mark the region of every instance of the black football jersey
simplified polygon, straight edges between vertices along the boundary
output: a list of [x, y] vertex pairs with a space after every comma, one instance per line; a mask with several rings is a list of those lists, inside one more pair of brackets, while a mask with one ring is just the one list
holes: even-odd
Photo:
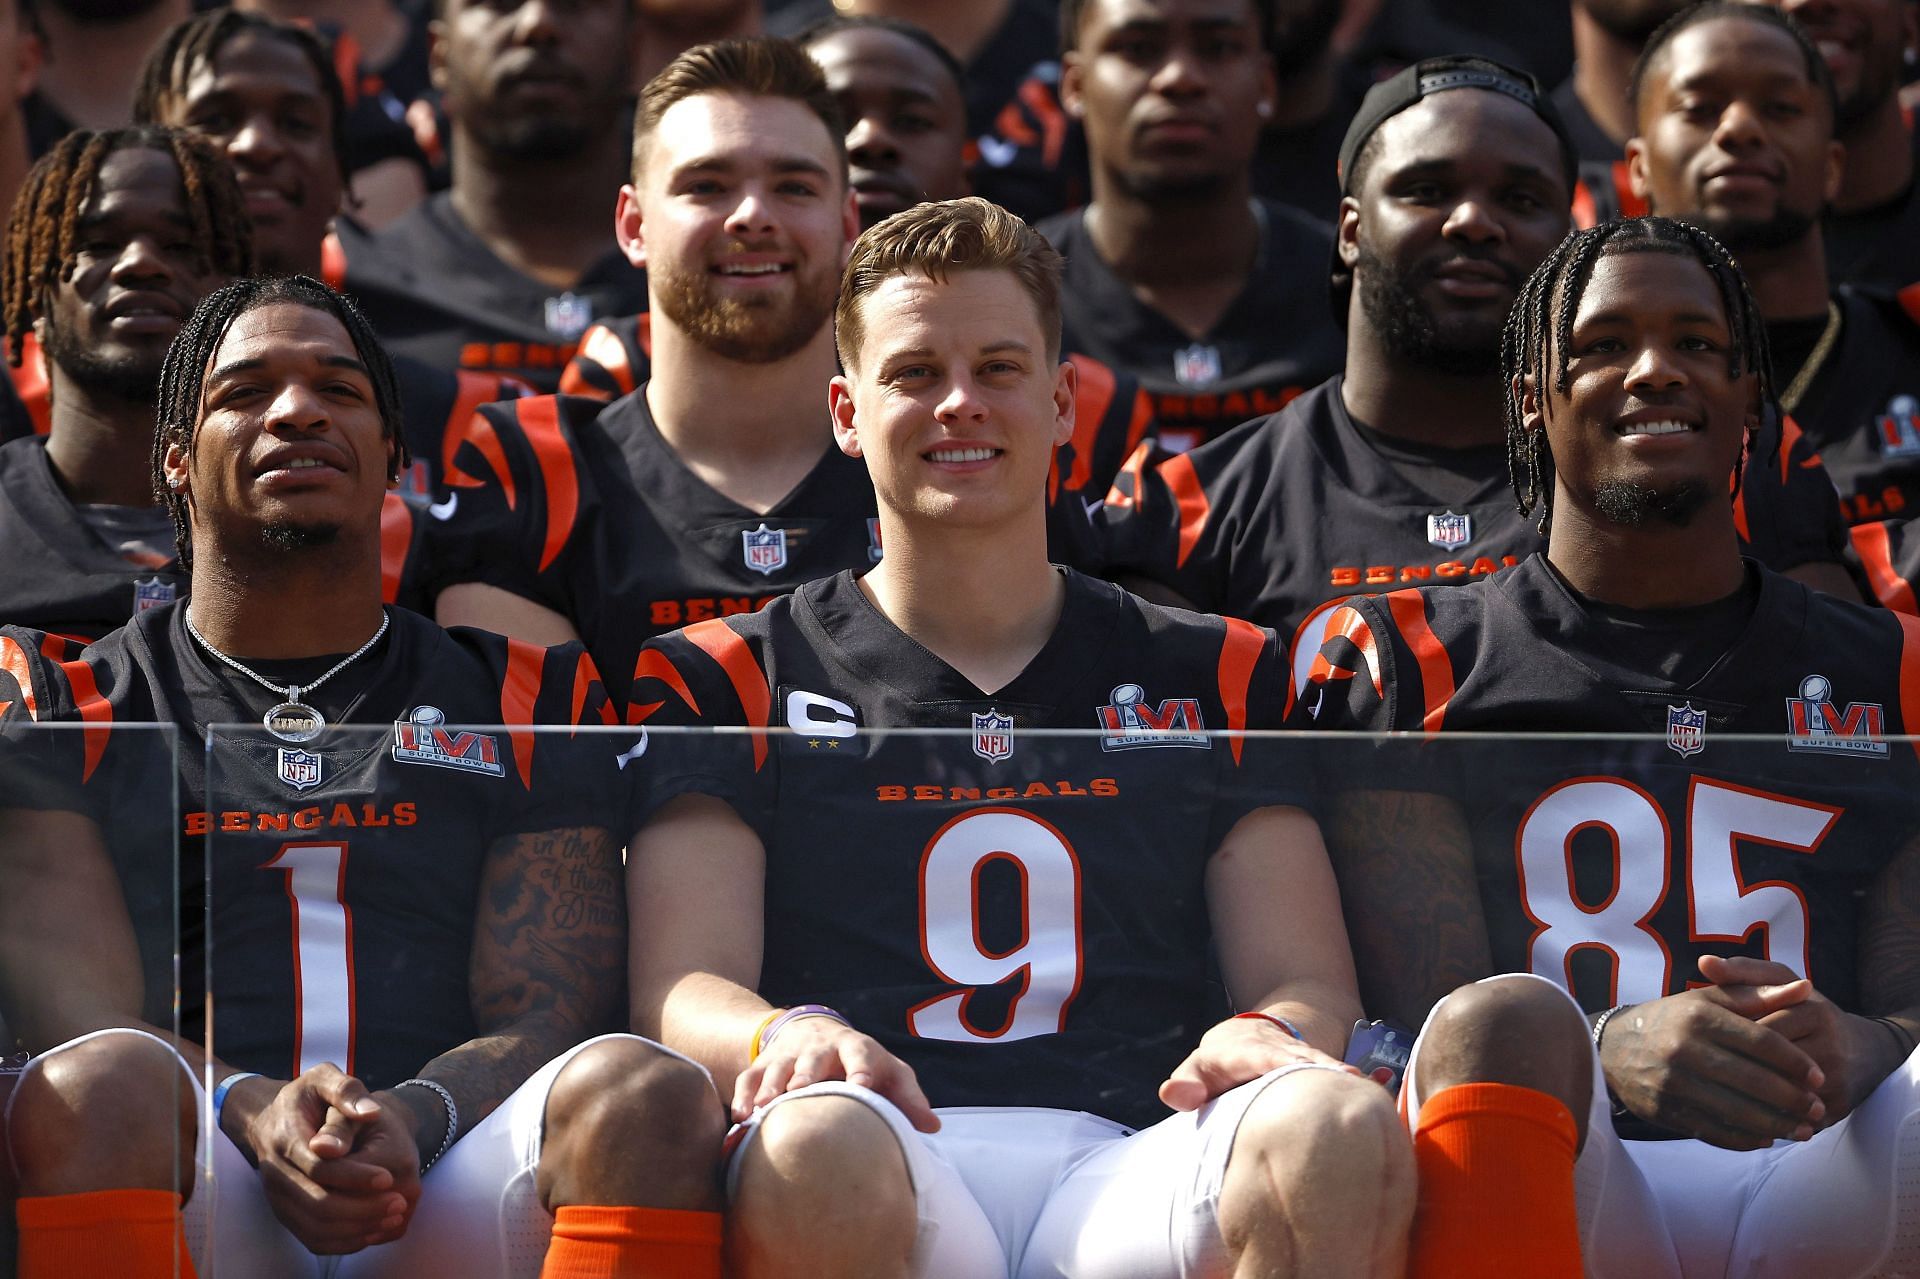
[[[1350, 602], [1333, 617], [1296, 719], [1303, 725], [1443, 734], [1410, 757], [1405, 743], [1386, 745], [1366, 787], [1441, 791], [1458, 797], [1471, 830], [1496, 971], [1533, 971], [1568, 986], [1589, 1012], [1687, 990], [1702, 954], [1747, 954], [1791, 966], [1844, 1008], [1857, 1006], [1859, 893], [1920, 831], [1920, 759], [1913, 744], [1883, 739], [1920, 727], [1920, 620], [1824, 596], [1750, 562], [1744, 615], [1702, 645], [1724, 605], [1651, 614], [1601, 607], [1579, 598], [1539, 554], [1509, 572], [1458, 590], [1408, 589]], [[1520, 742], [1446, 742], [1453, 733], [1524, 734]], [[1639, 734], [1633, 741], [1556, 740], [1538, 734]]]
[[658, 433], [642, 388], [610, 405], [582, 398], [542, 396], [484, 407], [451, 441], [448, 501], [437, 508], [428, 553], [434, 592], [460, 582], [479, 582], [508, 590], [569, 617], [604, 673], [615, 701], [624, 705], [638, 652], [647, 639], [691, 622], [755, 609], [806, 581], [877, 562], [881, 552], [876, 503], [864, 463], [844, 455], [824, 437], [821, 461], [793, 492], [767, 513], [748, 511], [695, 476]]
[[[1022, 674], [989, 697], [898, 629], [869, 602], [851, 572], [808, 584], [757, 613], [704, 622], [651, 643], [633, 699], [650, 708], [647, 722], [770, 727], [791, 732], [693, 736], [652, 733], [638, 793], [643, 813], [679, 793], [723, 797], [759, 832], [766, 854], [766, 933], [760, 993], [777, 1004], [826, 1003], [910, 1064], [934, 1106], [1029, 1105], [1088, 1111], [1138, 1127], [1165, 1115], [1154, 1091], [1222, 1009], [1208, 982], [1207, 860], [1236, 820], [1264, 804], [1301, 802], [1276, 790], [1259, 743], [1212, 733], [1274, 724], [1273, 637], [1252, 625], [1152, 606], [1098, 580], [1064, 570], [1067, 600], [1053, 635]], [[859, 732], [890, 728], [961, 730], [945, 736]], [[1023, 736], [1032, 730], [1095, 729], [1080, 737]]]
[[[1503, 446], [1421, 450], [1422, 459], [1442, 473], [1453, 492], [1438, 498], [1381, 452], [1389, 442], [1355, 424], [1342, 400], [1343, 375], [1317, 387], [1272, 416], [1243, 426], [1188, 454], [1166, 455], [1145, 447], [1128, 462], [1099, 516], [1105, 571], [1137, 574], [1167, 584], [1198, 608], [1245, 618], [1287, 636], [1295, 689], [1303, 686], [1333, 608], [1349, 597], [1412, 585], [1462, 583], [1487, 577], [1543, 548], [1543, 538], [1517, 511]], [[1843, 560], [1847, 542], [1831, 486], [1804, 436], [1790, 424], [1777, 457], [1762, 445], [1751, 454], [1736, 505], [1736, 521], [1751, 552], [1780, 571], [1808, 562]]]
[[[1843, 512], [1850, 524], [1920, 511], [1920, 324], [1907, 307], [1920, 314], [1920, 290], [1903, 298], [1844, 287], [1834, 295], [1843, 317], [1840, 336], [1793, 413], [1821, 455], [1841, 496]], [[1779, 369], [1782, 386], [1792, 371]]]
[[[0, 445], [0, 624], [28, 627], [88, 643], [120, 627], [144, 611], [187, 595], [188, 575], [173, 557], [151, 564], [135, 564], [104, 543], [83, 520], [56, 480], [42, 438], [34, 437]], [[395, 493], [388, 493], [381, 512], [382, 600], [421, 612], [428, 611], [418, 576], [423, 568], [425, 513]]]
[[1892, 519], [1852, 525], [1849, 532], [1856, 559], [1871, 596], [1884, 606], [1909, 615], [1920, 616], [1920, 604], [1916, 598], [1914, 583], [1920, 575], [1920, 529], [1916, 529], [1912, 519]]
[[1341, 370], [1346, 340], [1330, 314], [1326, 281], [1332, 250], [1331, 229], [1296, 210], [1262, 201], [1255, 204], [1263, 223], [1261, 248], [1244, 287], [1213, 331], [1197, 341], [1142, 302], [1096, 253], [1079, 211], [1046, 221], [1039, 229], [1067, 259], [1062, 300], [1063, 350], [1085, 354], [1139, 379], [1151, 397], [1158, 438], [1171, 450], [1191, 448], [1246, 420], [1277, 411], [1296, 395]]
[[[1066, 354], [1077, 373], [1074, 435], [1057, 452], [1049, 481], [1050, 543], [1055, 559], [1080, 567], [1089, 567], [1092, 550], [1083, 513], [1087, 502], [1097, 503], [1111, 485], [1125, 459], [1153, 432], [1151, 401], [1136, 379], [1083, 354]], [[608, 401], [634, 392], [650, 372], [650, 316], [643, 314], [592, 327], [582, 339], [581, 348], [562, 376], [561, 393]], [[1081, 510], [1065, 509], [1066, 498], [1080, 502]]]
[[647, 308], [645, 272], [627, 262], [610, 239], [607, 253], [569, 289], [555, 289], [503, 262], [456, 216], [447, 193], [433, 195], [382, 231], [370, 232], [346, 218], [337, 219], [329, 245], [329, 280], [342, 279], [390, 350], [439, 369], [508, 374], [551, 393], [586, 328], [596, 319], [632, 314]]
[[[39, 632], [0, 629], [0, 763], [36, 781], [11, 791], [8, 803], [88, 813], [107, 835], [130, 900], [174, 900], [155, 876], [173, 874], [171, 831], [153, 816], [175, 811], [167, 777], [155, 777], [150, 738], [115, 726], [156, 722], [178, 726], [182, 1033], [204, 1034], [203, 961], [219, 1006], [214, 1052], [232, 1065], [282, 1078], [329, 1060], [376, 1088], [390, 1087], [476, 1033], [467, 984], [482, 868], [492, 843], [522, 833], [578, 827], [614, 828], [622, 816], [604, 797], [618, 788], [614, 752], [590, 736], [534, 731], [532, 726], [603, 722], [606, 703], [591, 662], [577, 644], [547, 649], [464, 628], [449, 632], [406, 610], [390, 610], [391, 629], [374, 649], [304, 698], [337, 725], [381, 726], [294, 746], [268, 735], [260, 717], [282, 698], [213, 660], [185, 631], [183, 606], [152, 610], [65, 663], [43, 658]], [[169, 929], [147, 953], [150, 1018], [169, 1023], [174, 970]], [[311, 679], [345, 654], [299, 663], [249, 662], [264, 674]], [[80, 733], [25, 733], [33, 723], [82, 723]]]

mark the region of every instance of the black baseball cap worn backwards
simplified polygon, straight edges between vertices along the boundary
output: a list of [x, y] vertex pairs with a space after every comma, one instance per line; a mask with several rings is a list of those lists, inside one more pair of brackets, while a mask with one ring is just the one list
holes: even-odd
[[[1389, 119], [1430, 96], [1450, 90], [1473, 89], [1503, 94], [1528, 107], [1553, 131], [1559, 146], [1570, 201], [1579, 175], [1579, 157], [1566, 126], [1541, 85], [1531, 74], [1486, 58], [1454, 55], [1426, 59], [1411, 65], [1369, 89], [1351, 121], [1338, 151], [1337, 176], [1342, 196], [1351, 194], [1351, 178], [1357, 157], [1373, 134]], [[1339, 258], [1336, 246], [1330, 281], [1335, 317], [1344, 325], [1352, 281], [1351, 272]]]

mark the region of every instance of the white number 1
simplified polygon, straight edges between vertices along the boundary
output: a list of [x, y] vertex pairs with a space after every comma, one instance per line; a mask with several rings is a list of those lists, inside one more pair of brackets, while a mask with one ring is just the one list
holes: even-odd
[[276, 857], [262, 868], [283, 871], [291, 905], [295, 995], [293, 1069], [296, 1076], [315, 1065], [330, 1062], [348, 1074], [354, 1074], [355, 1016], [351, 911], [344, 901], [344, 881], [347, 857], [346, 843], [284, 843]]

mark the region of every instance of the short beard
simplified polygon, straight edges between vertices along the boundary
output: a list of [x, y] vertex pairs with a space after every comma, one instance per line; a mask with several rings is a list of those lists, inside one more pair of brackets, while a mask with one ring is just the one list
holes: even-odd
[[662, 314], [697, 343], [720, 357], [746, 364], [771, 364], [787, 358], [804, 349], [829, 322], [837, 299], [838, 278], [829, 276], [824, 283], [801, 276], [791, 305], [777, 311], [775, 298], [754, 303], [716, 297], [704, 272], [690, 273], [663, 264], [653, 264], [650, 277]]
[[157, 352], [150, 360], [139, 355], [105, 356], [78, 335], [69, 335], [65, 329], [49, 322], [45, 327], [45, 353], [49, 362], [59, 368], [74, 385], [90, 393], [150, 405], [156, 402], [164, 351]]
[[279, 552], [297, 552], [332, 545], [338, 538], [342, 528], [336, 524], [297, 524], [289, 522], [275, 522], [264, 525], [261, 530], [262, 541], [269, 549]]
[[1688, 526], [1710, 497], [1707, 486], [1696, 480], [1686, 480], [1662, 491], [1626, 481], [1605, 481], [1594, 490], [1595, 511], [1610, 524], [1637, 528], [1656, 519], [1677, 528]]
[[475, 139], [487, 153], [505, 159], [527, 162], [547, 160], [564, 161], [582, 156], [604, 132], [578, 120], [549, 117], [503, 118], [484, 110], [470, 124]]
[[1116, 175], [1118, 185], [1131, 196], [1147, 205], [1164, 208], [1183, 208], [1204, 206], [1213, 202], [1229, 189], [1231, 179], [1226, 174], [1193, 174], [1177, 176], [1163, 176], [1156, 174], [1121, 173]]
[[1381, 339], [1390, 355], [1433, 372], [1456, 376], [1487, 376], [1499, 372], [1499, 329], [1481, 339], [1476, 334], [1470, 341], [1443, 332], [1419, 294], [1409, 273], [1402, 273], [1363, 247], [1354, 270], [1364, 316]]
[[1817, 216], [1781, 207], [1767, 219], [1707, 217], [1695, 214], [1682, 219], [1713, 235], [1736, 257], [1743, 252], [1776, 250], [1798, 243], [1815, 230]]

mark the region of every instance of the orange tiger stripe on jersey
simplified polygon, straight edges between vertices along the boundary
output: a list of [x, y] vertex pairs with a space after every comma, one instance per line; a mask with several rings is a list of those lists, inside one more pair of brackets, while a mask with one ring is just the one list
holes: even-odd
[[[1782, 484], [1789, 482], [1791, 471], [1791, 458], [1794, 450], [1802, 439], [1804, 432], [1790, 414], [1783, 414], [1781, 424], [1782, 436], [1779, 448], [1779, 460]], [[1810, 468], [1820, 463], [1819, 453], [1813, 451], [1801, 466]]]
[[1422, 726], [1427, 733], [1439, 732], [1448, 705], [1456, 689], [1450, 659], [1444, 647], [1433, 633], [1427, 620], [1423, 597], [1416, 588], [1387, 593], [1383, 598], [1399, 631], [1413, 653], [1420, 670], [1426, 707]]
[[1581, 179], [1576, 184], [1571, 204], [1571, 220], [1574, 227], [1581, 230], [1588, 229], [1597, 224], [1598, 217], [1592, 192], [1585, 180]]
[[1197, 545], [1210, 514], [1210, 505], [1188, 454], [1175, 454], [1157, 468], [1174, 498], [1179, 512], [1179, 531], [1176, 567], [1182, 567]]
[[84, 756], [83, 783], [90, 780], [103, 754], [111, 731], [113, 716], [111, 704], [99, 693], [93, 668], [84, 660], [62, 661], [60, 666], [72, 689], [77, 710], [83, 722]]
[[50, 390], [44, 355], [33, 332], [26, 332], [21, 339], [21, 361], [19, 366], [9, 370], [16, 391], [28, 413], [36, 434], [47, 435], [50, 429]]
[[1017, 96], [1026, 105], [1040, 125], [1043, 134], [1042, 157], [1044, 167], [1049, 170], [1057, 169], [1066, 138], [1068, 121], [1050, 86], [1038, 79], [1027, 79], [1018, 89]]
[[1913, 745], [1916, 753], [1920, 754], [1920, 715], [1920, 618], [1901, 613], [1892, 613], [1904, 632], [1899, 665], [1899, 689], [1902, 733], [1914, 738]]
[[[633, 684], [637, 686], [643, 680], [649, 678], [658, 679], [675, 692], [696, 716], [700, 714], [698, 703], [682, 675], [665, 654], [655, 649], [646, 649], [640, 653], [633, 676]], [[653, 702], [644, 704], [629, 704], [628, 723], [636, 725], [643, 723], [665, 703]]]
[[344, 291], [348, 264], [344, 249], [337, 235], [330, 230], [323, 239], [321, 249], [321, 280], [337, 291]]
[[10, 637], [0, 636], [0, 668], [13, 678], [20, 691], [22, 703], [30, 719], [38, 722], [38, 711], [28, 658], [24, 649]]
[[634, 372], [623, 344], [615, 333], [605, 325], [595, 325], [584, 335], [578, 352], [562, 375], [560, 389], [563, 394], [572, 394], [604, 399], [609, 398], [608, 393], [586, 381], [578, 369], [578, 360], [591, 360], [615, 382], [616, 396], [631, 393], [635, 388]]
[[1909, 318], [1920, 324], [1920, 281], [1909, 285], [1899, 290], [1897, 296], [1899, 302]]
[[1228, 730], [1236, 734], [1229, 742], [1236, 766], [1241, 762], [1245, 739], [1237, 735], [1247, 729], [1248, 693], [1252, 676], [1267, 639], [1265, 632], [1254, 624], [1235, 618], [1223, 618], [1226, 628], [1218, 665], [1217, 682]]
[[[680, 632], [686, 640], [705, 652], [725, 671], [734, 687], [750, 726], [764, 730], [770, 720], [771, 694], [767, 677], [744, 640], [721, 619], [713, 619], [686, 627]], [[752, 734], [755, 771], [763, 767], [768, 751], [765, 732]]]
[[[1073, 451], [1072, 464], [1065, 486], [1071, 491], [1083, 489], [1090, 478], [1095, 445], [1105, 416], [1112, 403], [1116, 385], [1113, 373], [1104, 363], [1075, 353], [1067, 358], [1076, 370], [1076, 391], [1073, 433], [1070, 442]], [[1056, 463], [1049, 476], [1049, 500], [1056, 498], [1059, 486]]]
[[[1127, 456], [1104, 500], [1104, 504], [1119, 509], [1129, 509], [1136, 506], [1138, 497], [1142, 492], [1142, 484], [1145, 465], [1152, 452], [1152, 443], [1142, 443]], [[1121, 482], [1123, 478], [1131, 482], [1123, 489]]]
[[1624, 159], [1613, 161], [1611, 169], [1620, 219], [1646, 217], [1651, 211], [1648, 201], [1634, 192], [1631, 182], [1629, 164]]
[[578, 481], [571, 450], [560, 428], [557, 396], [541, 396], [521, 402], [519, 417], [525, 436], [536, 457], [547, 501], [546, 534], [539, 566], [542, 572], [549, 567], [570, 536], [577, 516], [579, 497]]
[[397, 600], [413, 529], [413, 517], [407, 502], [396, 493], [388, 492], [383, 500], [380, 522], [382, 601], [390, 605]]
[[[546, 649], [541, 646], [517, 639], [508, 639], [508, 663], [501, 690], [501, 722], [506, 725], [531, 726], [541, 685]], [[517, 766], [523, 785], [530, 787], [536, 734], [529, 729], [510, 731]]]
[[[1365, 619], [1354, 609], [1342, 605], [1329, 620], [1326, 636], [1329, 640], [1336, 636], [1347, 640], [1355, 649], [1366, 666], [1371, 685], [1376, 696], [1385, 696], [1376, 639]], [[1329, 662], [1322, 651], [1311, 665], [1308, 678], [1311, 683], [1325, 684], [1336, 679], [1353, 678], [1358, 672]]]
[[[582, 713], [594, 687], [601, 683], [601, 678], [590, 656], [583, 649], [577, 657], [572, 691], [570, 716], [571, 722], [577, 726], [583, 723]], [[613, 727], [616, 723], [610, 701], [603, 696], [597, 708], [597, 715], [602, 724]]]
[[485, 414], [476, 411], [447, 431], [443, 446], [443, 475], [447, 484], [457, 487], [483, 487], [487, 481], [464, 472], [455, 462], [460, 445], [469, 442], [488, 464], [500, 485], [509, 510], [517, 509], [517, 489], [499, 435], [493, 423]]
[[1872, 522], [1851, 527], [1849, 534], [1876, 598], [1886, 608], [1910, 615], [1920, 615], [1920, 607], [1911, 584], [1893, 566], [1887, 525], [1883, 522]]

